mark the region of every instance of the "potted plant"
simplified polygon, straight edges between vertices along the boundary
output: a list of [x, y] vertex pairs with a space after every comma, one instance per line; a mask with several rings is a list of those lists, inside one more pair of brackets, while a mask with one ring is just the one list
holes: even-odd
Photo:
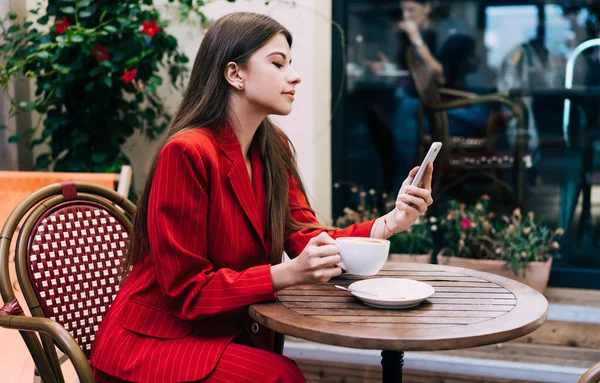
[[535, 216], [533, 212], [523, 215], [517, 207], [510, 216], [502, 215], [499, 219], [494, 212], [489, 212], [489, 197], [484, 195], [472, 207], [451, 200], [447, 214], [439, 220], [444, 240], [443, 249], [438, 256], [438, 263], [489, 272], [516, 280], [526, 284], [541, 292], [545, 290], [549, 277], [553, 257], [559, 249], [557, 238], [563, 234], [563, 229], [552, 230], [535, 222]]
[[[432, 254], [433, 243], [431, 233], [437, 230], [437, 217], [422, 217], [411, 227], [404, 232], [398, 233], [388, 238], [390, 242], [390, 260], [403, 262], [430, 263]], [[390, 199], [385, 192], [378, 197], [377, 193], [373, 188], [367, 192], [359, 185], [349, 182], [334, 183], [334, 189], [339, 189], [345, 185], [350, 187], [351, 199], [352, 203], [356, 205], [355, 208], [345, 207], [343, 211], [344, 214], [336, 219], [335, 224], [338, 227], [346, 227], [352, 224], [366, 221], [380, 217], [378, 206], [384, 206], [384, 211], [390, 211], [393, 207], [395, 203], [395, 199]]]

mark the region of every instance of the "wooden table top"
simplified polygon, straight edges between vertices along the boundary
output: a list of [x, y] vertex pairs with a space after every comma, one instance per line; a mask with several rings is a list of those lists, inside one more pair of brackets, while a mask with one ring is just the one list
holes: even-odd
[[407, 351], [419, 351], [457, 349], [503, 342], [526, 335], [541, 326], [547, 317], [548, 303], [544, 296], [528, 286], [504, 277], [468, 269], [439, 265], [388, 262], [374, 278], [381, 277], [407, 278], [425, 282], [435, 287], [435, 294], [415, 308], [402, 310], [393, 310], [373, 308], [364, 304], [349, 293], [335, 288], [334, 284], [346, 286], [355, 281], [336, 278], [325, 284], [296, 286], [282, 290], [278, 294], [277, 301], [251, 305], [248, 312], [259, 324], [283, 334], [321, 343], [353, 348]]

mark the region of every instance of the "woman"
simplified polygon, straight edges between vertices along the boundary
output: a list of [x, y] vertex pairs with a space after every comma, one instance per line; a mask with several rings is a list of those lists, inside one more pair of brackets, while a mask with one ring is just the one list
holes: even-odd
[[[406, 187], [394, 210], [380, 219], [329, 232], [319, 225], [308, 202], [287, 137], [267, 118], [269, 114], [288, 115], [301, 77], [290, 66], [291, 35], [285, 28], [267, 16], [249, 13], [234, 13], [217, 20], [204, 37], [197, 55], [187, 90], [167, 138], [152, 164], [136, 213], [134, 233], [123, 267], [128, 274], [97, 335], [91, 361], [99, 381], [169, 382], [194, 381], [303, 382], [302, 374], [291, 360], [271, 352], [273, 345], [273, 333], [252, 323], [246, 311], [249, 304], [273, 300], [277, 291], [292, 285], [325, 282], [341, 273], [339, 256], [333, 237], [346, 236], [385, 237], [409, 227], [431, 204], [430, 188], [432, 168], [428, 169], [424, 188]], [[284, 249], [294, 259], [280, 264]]]
[[[411, 0], [409, 1], [401, 1], [402, 20], [396, 23], [395, 27], [399, 34], [400, 45], [398, 50], [397, 61], [398, 66], [402, 69], [407, 69], [405, 58], [405, 50], [410, 46], [414, 47], [416, 53], [431, 70], [437, 72], [441, 73], [443, 68], [439, 61], [435, 58], [434, 54], [436, 50], [436, 34], [432, 26], [431, 16], [432, 10], [431, 0]], [[365, 60], [365, 64], [369, 66], [374, 73], [378, 74], [383, 72], [386, 64], [389, 63], [389, 58], [382, 52], [378, 52], [379, 60], [375, 61]]]
[[434, 56], [436, 49], [436, 34], [432, 27], [430, 18], [432, 10], [431, 1], [423, 0], [414, 0], [410, 1], [401, 1], [403, 20], [397, 23], [398, 30], [402, 32], [400, 35], [401, 41], [398, 62], [401, 67], [406, 68], [404, 54], [408, 46], [413, 46], [416, 53], [431, 70], [437, 72], [441, 73], [443, 68], [439, 62]]

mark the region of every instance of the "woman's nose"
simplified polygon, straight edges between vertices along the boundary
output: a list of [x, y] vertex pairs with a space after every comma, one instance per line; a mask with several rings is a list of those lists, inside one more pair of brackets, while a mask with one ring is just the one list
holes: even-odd
[[302, 81], [300, 76], [297, 72], [292, 69], [291, 70], [291, 74], [288, 80], [291, 84], [297, 85], [298, 84]]

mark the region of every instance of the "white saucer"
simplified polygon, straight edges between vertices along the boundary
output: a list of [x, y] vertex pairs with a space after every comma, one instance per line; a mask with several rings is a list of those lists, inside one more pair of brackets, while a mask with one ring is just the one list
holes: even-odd
[[416, 306], [435, 293], [435, 289], [429, 284], [415, 280], [399, 278], [374, 278], [358, 281], [353, 283], [348, 286], [349, 289], [361, 290], [370, 293], [377, 294], [381, 298], [376, 298], [372, 296], [358, 292], [351, 293], [368, 305], [379, 308], [392, 309], [401, 309], [410, 308]]

